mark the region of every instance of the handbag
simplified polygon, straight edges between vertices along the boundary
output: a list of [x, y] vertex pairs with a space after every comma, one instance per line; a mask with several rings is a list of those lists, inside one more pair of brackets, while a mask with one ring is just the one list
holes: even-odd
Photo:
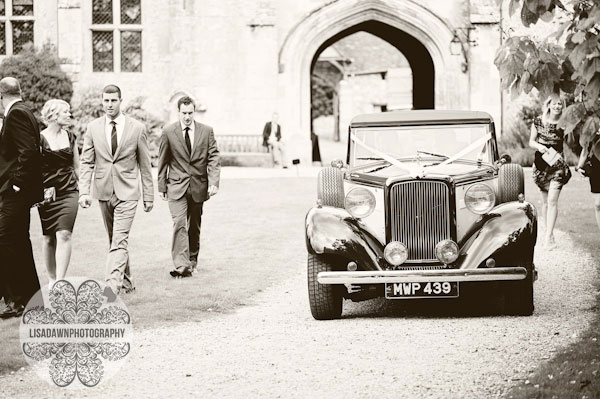
[[592, 165], [592, 158], [594, 157], [594, 153], [592, 151], [593, 148], [600, 135], [597, 134], [595, 138], [592, 141], [591, 139], [588, 147], [588, 151], [586, 159], [581, 169], [584, 171], [585, 176], [591, 176], [593, 168]]
[[33, 207], [40, 207], [48, 204], [56, 200], [56, 192], [55, 187], [47, 187], [49, 188], [44, 188], [44, 195], [43, 200], [39, 202], [34, 204]]
[[562, 159], [561, 155], [552, 147], [549, 147], [547, 152], [546, 152], [542, 154], [542, 158], [549, 166], [553, 166], [561, 159]]

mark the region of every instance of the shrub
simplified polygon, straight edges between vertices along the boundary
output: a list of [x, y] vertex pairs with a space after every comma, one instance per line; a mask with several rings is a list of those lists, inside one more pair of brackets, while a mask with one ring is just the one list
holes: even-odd
[[88, 87], [80, 91], [75, 95], [71, 109], [72, 117], [73, 118], [71, 131], [76, 135], [79, 149], [81, 151], [83, 144], [83, 137], [88, 123], [104, 114], [102, 107], [101, 96], [102, 88], [96, 87]]
[[145, 99], [144, 97], [136, 97], [131, 101], [123, 111], [123, 113], [145, 124], [147, 131], [147, 139], [149, 151], [152, 163], [153, 166], [157, 166], [158, 162], [160, 139], [164, 122], [152, 114], [145, 110], [144, 110], [142, 106]]
[[541, 114], [541, 106], [539, 101], [535, 101], [530, 105], [523, 105], [512, 120], [508, 120], [507, 127], [498, 143], [500, 155], [504, 154], [508, 154], [512, 157], [512, 162], [525, 166], [531, 166], [533, 163], [535, 150], [529, 147], [530, 129], [535, 117]]
[[46, 44], [42, 48], [37, 50], [32, 46], [27, 46], [21, 53], [11, 56], [5, 58], [0, 65], [0, 76], [4, 77], [11, 76], [17, 78], [20, 83], [24, 100], [30, 105], [39, 121], [41, 109], [46, 101], [53, 98], [57, 98], [70, 102], [73, 94], [73, 86], [71, 81], [67, 74], [60, 68], [60, 60], [56, 55], [56, 49], [50, 44]]
[[[523, 166], [531, 166], [534, 160], [535, 150], [529, 147], [529, 141], [531, 130], [531, 126], [535, 117], [540, 116], [542, 112], [539, 100], [535, 100], [532, 104], [523, 106], [511, 121], [507, 123], [507, 127], [498, 143], [500, 156], [505, 153], [510, 155], [513, 163], [519, 164]], [[568, 135], [564, 147], [565, 158], [569, 165], [577, 165], [578, 157], [577, 143], [573, 142], [573, 135]], [[568, 105], [572, 99], [566, 99]]]

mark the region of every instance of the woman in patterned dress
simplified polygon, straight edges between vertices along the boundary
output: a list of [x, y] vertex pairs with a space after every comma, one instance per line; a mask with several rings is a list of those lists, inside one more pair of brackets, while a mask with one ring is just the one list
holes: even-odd
[[79, 159], [75, 136], [64, 129], [70, 124], [71, 117], [69, 104], [63, 100], [51, 99], [45, 103], [41, 113], [43, 119], [48, 127], [41, 132], [42, 166], [43, 181], [44, 188], [54, 187], [56, 194], [55, 200], [39, 207], [39, 211], [44, 238], [43, 245], [43, 253], [48, 272], [50, 289], [57, 280], [64, 279], [70, 261], [71, 251], [71, 236], [78, 208], [78, 181]]
[[[564, 131], [558, 128], [557, 124], [565, 107], [564, 101], [557, 94], [548, 98], [544, 104], [542, 117], [536, 117], [532, 125], [529, 145], [536, 150], [533, 168], [533, 180], [540, 190], [543, 198], [542, 214], [544, 218], [546, 230], [545, 243], [550, 248], [555, 244], [553, 232], [558, 214], [558, 200], [562, 188], [569, 180], [571, 176], [570, 170], [565, 160], [563, 151], [564, 143]], [[549, 165], [543, 158], [543, 154], [549, 152], [551, 147], [562, 156], [553, 165]]]

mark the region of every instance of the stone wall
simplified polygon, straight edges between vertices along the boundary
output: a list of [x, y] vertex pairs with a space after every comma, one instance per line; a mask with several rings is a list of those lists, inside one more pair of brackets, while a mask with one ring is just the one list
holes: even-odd
[[[252, 1], [228, 0], [142, 0], [143, 73], [92, 73], [91, 25], [91, 0], [36, 0], [35, 36], [37, 45], [47, 40], [57, 44], [59, 55], [65, 59], [64, 67], [74, 78], [77, 89], [100, 87], [108, 83], [116, 83], [122, 87], [125, 100], [141, 95], [147, 98], [145, 106], [158, 116], [167, 119], [173, 118], [174, 100], [184, 92], [197, 99], [204, 111], [198, 113], [197, 118], [213, 126], [217, 134], [260, 134], [264, 123], [275, 109], [279, 112], [291, 155], [306, 160], [310, 154], [310, 63], [320, 45], [333, 36], [361, 22], [375, 20], [404, 31], [421, 41], [431, 54], [435, 68], [435, 107], [467, 109], [474, 106], [500, 118], [500, 96], [497, 73], [493, 64], [493, 47], [499, 43], [499, 33], [495, 27], [493, 8], [489, 8], [490, 0], [421, 0], [417, 2], [410, 0], [260, 0]], [[469, 52], [470, 69], [465, 73], [461, 72], [461, 57], [449, 54], [449, 44], [455, 27], [468, 26], [472, 20], [471, 9], [477, 14], [475, 35], [480, 46]]]

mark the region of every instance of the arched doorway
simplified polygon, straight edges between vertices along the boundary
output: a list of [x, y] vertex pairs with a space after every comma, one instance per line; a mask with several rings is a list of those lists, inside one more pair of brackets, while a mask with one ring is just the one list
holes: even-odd
[[460, 58], [450, 55], [449, 44], [452, 38], [452, 29], [446, 21], [416, 3], [390, 0], [354, 0], [341, 2], [332, 2], [312, 12], [291, 30], [280, 48], [278, 85], [281, 102], [281, 120], [291, 133], [290, 155], [310, 162], [311, 149], [310, 134], [310, 72], [317, 55], [335, 41], [354, 32], [366, 30], [391, 43], [411, 59], [411, 67], [416, 73], [414, 79], [420, 89], [414, 88], [413, 104], [415, 108], [465, 109], [469, 107], [469, 85], [468, 74], [461, 73]]
[[311, 70], [312, 70], [320, 54], [327, 48], [334, 43], [357, 32], [364, 31], [376, 36], [389, 43], [400, 51], [405, 56], [408, 61], [412, 71], [413, 83], [413, 108], [418, 109], [431, 109], [435, 108], [435, 69], [432, 57], [426, 47], [419, 40], [405, 32], [397, 28], [381, 22], [372, 20], [361, 23], [346, 29], [340, 32], [323, 42], [316, 52], [311, 62]]
[[326, 165], [331, 159], [345, 159], [347, 126], [351, 119], [358, 114], [398, 109], [431, 109], [435, 107], [435, 70], [433, 60], [423, 44], [410, 35], [396, 28], [377, 21], [366, 21], [338, 33], [324, 42], [317, 51], [311, 63], [311, 129], [313, 141], [313, 161], [324, 161]]

